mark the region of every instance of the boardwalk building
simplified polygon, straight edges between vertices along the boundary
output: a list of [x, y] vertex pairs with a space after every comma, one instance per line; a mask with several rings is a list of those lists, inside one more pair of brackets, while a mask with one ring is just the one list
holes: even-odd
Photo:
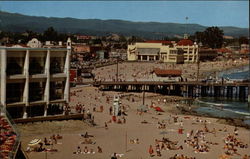
[[128, 61], [159, 61], [169, 63], [192, 63], [197, 62], [198, 58], [198, 45], [194, 44], [191, 40], [186, 39], [180, 40], [177, 44], [169, 42], [170, 41], [156, 40], [139, 43], [137, 43], [130, 45], [128, 45], [127, 55]]
[[16, 48], [0, 47], [0, 68], [1, 72], [0, 85], [0, 90], [1, 104], [10, 114], [14, 118], [24, 118], [36, 116], [43, 116], [52, 115], [56, 113], [62, 113], [61, 109], [64, 104], [69, 102], [69, 72], [70, 64], [71, 44], [69, 41], [67, 48]]

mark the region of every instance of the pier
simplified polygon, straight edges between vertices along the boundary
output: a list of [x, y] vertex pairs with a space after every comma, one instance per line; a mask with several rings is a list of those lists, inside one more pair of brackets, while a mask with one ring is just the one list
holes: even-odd
[[217, 83], [213, 82], [213, 83], [195, 81], [185, 82], [173, 82], [151, 81], [130, 81], [116, 82], [106, 81], [104, 82], [98, 82], [78, 83], [77, 85], [87, 84], [91, 84], [96, 87], [99, 87], [100, 90], [107, 91], [112, 91], [135, 92], [143, 92], [141, 91], [149, 92], [153, 92], [162, 94], [167, 95], [173, 95], [192, 98], [203, 97], [214, 97], [232, 99], [238, 99], [242, 101], [248, 101], [248, 88], [250, 84], [249, 82], [245, 82], [223, 83], [221, 82]]

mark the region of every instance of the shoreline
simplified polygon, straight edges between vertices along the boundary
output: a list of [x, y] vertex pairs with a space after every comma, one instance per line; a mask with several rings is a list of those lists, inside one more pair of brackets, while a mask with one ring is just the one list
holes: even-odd
[[231, 75], [231, 73], [235, 73], [236, 71], [232, 71], [234, 70], [235, 70], [245, 67], [249, 66], [249, 62], [248, 64], [245, 64], [245, 63], [241, 65], [228, 67], [224, 69], [215, 69], [207, 71], [201, 72], [201, 73], [200, 77], [204, 78], [210, 76], [214, 76], [214, 75], [220, 78], [222, 77], [220, 77], [222, 73], [224, 74], [228, 74], [224, 72], [226, 72], [232, 70], [230, 73]]
[[[245, 123], [244, 124], [244, 119], [240, 118], [221, 117], [217, 117], [207, 114], [209, 113], [200, 114], [194, 110], [193, 111], [193, 107], [191, 110], [188, 110], [188, 108], [184, 106], [180, 106], [182, 107], [179, 107], [178, 111], [176, 111], [177, 112], [184, 115], [188, 115], [200, 117], [205, 117], [215, 119], [217, 119], [216, 123], [217, 122], [223, 124], [245, 128], [249, 130], [250, 130], [250, 125], [249, 125]], [[174, 111], [171, 112], [174, 113], [176, 112]]]
[[[157, 95], [151, 95], [147, 96], [147, 98], [162, 97], [167, 100], [165, 101], [167, 102], [171, 102], [169, 103], [171, 106], [167, 108], [165, 107], [162, 108], [166, 109], [169, 113], [173, 114], [190, 115], [194, 117], [204, 117], [218, 120], [216, 122], [232, 126], [235, 126], [245, 128], [249, 130], [250, 130], [250, 125], [244, 123], [244, 119], [242, 118], [221, 117], [216, 117], [211, 115], [207, 113], [200, 114], [194, 110], [199, 107], [191, 103], [191, 110], [189, 110], [189, 106], [186, 104], [180, 103], [180, 101], [186, 100], [188, 99], [184, 97], [174, 96], [167, 96], [159, 94], [155, 94]], [[178, 107], [178, 108], [173, 105], [178, 104], [176, 103], [180, 104]], [[140, 95], [134, 95], [135, 96], [137, 97], [142, 98]], [[129, 96], [132, 94], [133, 95], [133, 93], [130, 93]], [[174, 100], [172, 100], [170, 99], [174, 98]], [[192, 100], [194, 99], [190, 99], [188, 100]], [[126, 97], [126, 96], [127, 95], [123, 96]]]

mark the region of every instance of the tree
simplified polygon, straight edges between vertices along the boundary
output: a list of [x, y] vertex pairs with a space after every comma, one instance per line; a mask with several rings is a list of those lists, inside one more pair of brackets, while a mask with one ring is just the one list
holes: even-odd
[[243, 44], [249, 44], [249, 40], [245, 37], [240, 37], [239, 39], [239, 43], [240, 45]]
[[220, 48], [222, 46], [223, 42], [223, 34], [224, 36], [223, 30], [222, 30], [217, 27], [208, 27], [203, 33], [203, 44], [204, 44], [212, 48]]
[[120, 35], [119, 37], [119, 41], [122, 42], [127, 42], [127, 40], [125, 36], [124, 35]]
[[196, 32], [194, 36], [194, 39], [192, 40], [196, 40], [198, 43], [202, 42], [200, 43], [205, 43], [205, 41], [204, 32]]
[[45, 32], [44, 30], [43, 37], [43, 41], [57, 41], [58, 39], [58, 35], [57, 31], [55, 31], [53, 27], [49, 27]]

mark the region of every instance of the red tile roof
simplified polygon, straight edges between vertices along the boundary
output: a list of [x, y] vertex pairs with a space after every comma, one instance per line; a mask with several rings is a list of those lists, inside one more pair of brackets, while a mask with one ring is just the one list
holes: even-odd
[[181, 76], [182, 72], [181, 70], [165, 70], [157, 68], [157, 69], [154, 70], [154, 73], [158, 76]]
[[192, 46], [194, 44], [191, 40], [187, 39], [183, 39], [181, 40], [176, 44], [178, 45], [185, 46], [189, 46], [187, 45]]
[[9, 47], [18, 46], [25, 47], [29, 47], [25, 44], [7, 44], [4, 46]]
[[217, 49], [217, 52], [224, 53], [231, 53], [232, 51], [226, 48], [219, 48], [221, 49]]
[[168, 44], [172, 44], [171, 41], [161, 40], [149, 40], [144, 43], [157, 43]]

